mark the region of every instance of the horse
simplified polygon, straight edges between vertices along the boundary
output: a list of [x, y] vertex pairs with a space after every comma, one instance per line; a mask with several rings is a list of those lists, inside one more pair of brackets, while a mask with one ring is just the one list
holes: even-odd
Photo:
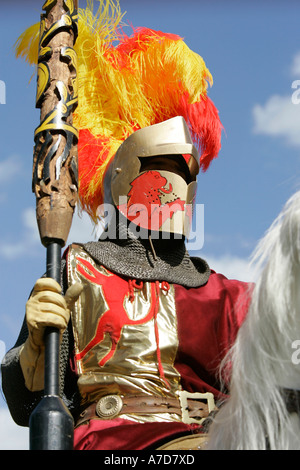
[[235, 342], [222, 364], [220, 372], [223, 378], [230, 372], [229, 398], [222, 403], [209, 429], [207, 450], [300, 450], [300, 415], [299, 411], [300, 383], [300, 190], [288, 200], [279, 214], [258, 244], [250, 260], [257, 268], [257, 279], [251, 295], [251, 301], [247, 316], [239, 331]]

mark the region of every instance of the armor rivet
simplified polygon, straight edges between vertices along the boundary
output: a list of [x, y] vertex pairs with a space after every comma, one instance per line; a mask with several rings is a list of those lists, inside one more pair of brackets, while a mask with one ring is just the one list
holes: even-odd
[[123, 405], [122, 398], [118, 395], [108, 395], [104, 397], [103, 397], [97, 402], [96, 407], [96, 413], [100, 418], [105, 419], [111, 419], [115, 417], [119, 414], [122, 409]]

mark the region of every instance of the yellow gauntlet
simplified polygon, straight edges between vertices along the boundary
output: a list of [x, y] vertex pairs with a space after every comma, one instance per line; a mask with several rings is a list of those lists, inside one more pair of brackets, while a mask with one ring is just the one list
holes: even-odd
[[61, 286], [54, 280], [50, 278], [41, 278], [36, 282], [31, 296], [26, 304], [26, 318], [29, 335], [20, 352], [20, 364], [24, 377], [26, 387], [32, 391], [42, 390], [44, 387], [44, 332], [47, 327], [54, 327], [60, 330], [61, 336], [67, 327], [70, 316], [70, 310], [82, 292], [82, 287], [78, 282], [69, 288], [64, 297], [61, 293]]

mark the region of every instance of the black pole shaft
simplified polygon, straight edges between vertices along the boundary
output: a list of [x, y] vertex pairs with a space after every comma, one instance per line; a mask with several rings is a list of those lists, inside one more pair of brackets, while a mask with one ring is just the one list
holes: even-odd
[[[49, 328], [46, 329], [44, 341], [45, 341], [45, 381], [44, 385], [45, 395], [59, 395], [59, 363], [60, 333], [56, 328]], [[53, 242], [47, 248], [47, 258], [46, 275], [60, 283], [61, 271], [61, 248], [60, 244]]]
[[47, 262], [46, 269], [47, 277], [50, 277], [54, 279], [59, 283], [60, 283], [61, 277], [61, 246], [59, 243], [51, 242], [47, 247], [47, 257], [46, 264]]
[[[74, 422], [72, 416], [60, 397], [59, 383], [60, 373], [59, 363], [60, 349], [60, 333], [58, 329], [47, 327], [45, 334], [45, 366], [44, 395], [40, 402], [34, 410], [30, 417], [30, 450], [73, 450], [73, 440]], [[60, 283], [61, 271], [61, 246], [55, 242], [47, 245], [47, 267], [46, 276], [54, 279]]]

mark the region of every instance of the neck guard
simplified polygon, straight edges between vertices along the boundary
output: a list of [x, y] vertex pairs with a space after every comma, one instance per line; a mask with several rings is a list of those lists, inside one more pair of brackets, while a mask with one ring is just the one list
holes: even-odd
[[179, 284], [186, 287], [199, 287], [207, 283], [210, 275], [210, 269], [207, 263], [200, 258], [190, 257], [188, 253], [183, 239], [172, 239], [165, 240], [161, 239], [153, 241], [156, 256], [154, 256], [150, 241], [146, 239], [134, 238], [127, 227], [123, 224], [119, 223], [117, 229], [119, 236], [113, 239], [110, 239], [103, 236], [96, 242], [89, 242], [81, 245], [91, 257], [111, 271], [123, 276], [149, 281], [165, 281], [172, 283]]

